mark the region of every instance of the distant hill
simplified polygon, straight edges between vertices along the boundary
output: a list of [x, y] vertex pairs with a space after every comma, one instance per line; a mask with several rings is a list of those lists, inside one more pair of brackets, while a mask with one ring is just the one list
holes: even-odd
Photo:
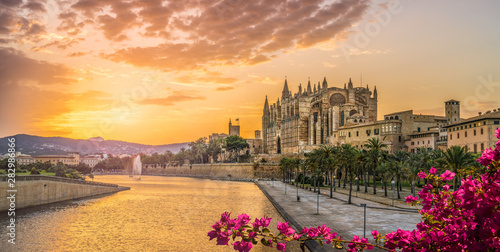
[[188, 148], [188, 143], [180, 143], [161, 145], [148, 145], [112, 140], [105, 140], [100, 137], [96, 137], [85, 140], [83, 139], [73, 139], [61, 137], [44, 137], [22, 134], [0, 138], [0, 153], [4, 154], [8, 152], [8, 138], [14, 137], [16, 140], [16, 151], [24, 154], [35, 155], [64, 154], [70, 151], [77, 151], [82, 154], [99, 153], [104, 153], [116, 155], [121, 154], [130, 154], [145, 153], [149, 154], [154, 153], [164, 153], [167, 149], [175, 153], [179, 152], [181, 148]]

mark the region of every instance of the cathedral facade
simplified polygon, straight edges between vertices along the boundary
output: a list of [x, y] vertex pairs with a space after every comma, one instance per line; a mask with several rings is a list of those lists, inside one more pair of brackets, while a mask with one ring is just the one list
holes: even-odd
[[308, 152], [322, 144], [333, 144], [339, 128], [349, 126], [372, 123], [377, 120], [377, 90], [370, 91], [368, 87], [354, 87], [351, 79], [343, 88], [329, 87], [325, 77], [323, 81], [312, 87], [309, 80], [305, 91], [299, 84], [298, 93], [292, 94], [289, 90], [286, 78], [281, 99], [278, 98], [276, 102], [270, 105], [266, 96], [262, 119], [263, 152], [270, 154], [287, 154]]

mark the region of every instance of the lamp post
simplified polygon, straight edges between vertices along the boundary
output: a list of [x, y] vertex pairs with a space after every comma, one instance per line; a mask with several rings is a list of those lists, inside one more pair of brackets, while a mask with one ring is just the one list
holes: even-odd
[[320, 193], [318, 189], [317, 196], [317, 215], [319, 215], [319, 197]]
[[391, 182], [393, 192], [392, 195], [392, 205], [394, 208], [394, 188], [395, 182], [393, 179]]
[[364, 228], [363, 237], [366, 238], [366, 204], [362, 204], [360, 205], [364, 207]]

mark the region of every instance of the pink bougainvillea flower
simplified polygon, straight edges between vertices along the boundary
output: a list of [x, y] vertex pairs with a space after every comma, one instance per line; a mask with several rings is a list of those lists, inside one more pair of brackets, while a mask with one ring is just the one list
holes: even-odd
[[236, 250], [240, 252], [247, 252], [251, 250], [253, 246], [251, 242], [242, 241], [238, 241], [233, 244], [234, 251], [235, 250]]
[[377, 239], [377, 238], [379, 234], [379, 232], [375, 230], [374, 229], [371, 233], [373, 237], [373, 239]]
[[424, 179], [422, 178], [426, 178], [427, 174], [424, 172], [419, 172], [418, 175], [418, 177]]
[[290, 236], [294, 234], [295, 232], [295, 230], [289, 226], [289, 222], [285, 222], [285, 223], [278, 222], [277, 227], [280, 232], [281, 233], [287, 236]]
[[281, 251], [285, 251], [286, 245], [287, 244], [281, 243], [277, 243], [276, 247], [277, 249], [277, 250]]
[[433, 175], [436, 175], [437, 169], [436, 169], [433, 167], [431, 167], [429, 173]]
[[411, 195], [408, 195], [406, 198], [406, 203], [410, 204], [410, 203], [418, 200], [419, 199]]
[[440, 176], [443, 180], [444, 181], [450, 180], [453, 179], [453, 178], [455, 175], [456, 174], [448, 170], [447, 170], [442, 174]]

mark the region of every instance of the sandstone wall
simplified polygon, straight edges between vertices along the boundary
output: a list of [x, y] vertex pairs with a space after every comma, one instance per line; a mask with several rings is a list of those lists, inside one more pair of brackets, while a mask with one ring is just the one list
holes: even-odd
[[169, 166], [149, 164], [144, 164], [142, 171], [144, 175], [163, 175], [186, 176], [206, 177], [215, 178], [226, 178], [243, 179], [276, 178], [280, 176], [279, 170], [279, 165], [275, 164], [259, 164], [257, 168], [251, 163], [235, 163], [233, 164], [199, 164], [176, 166], [169, 165]]

